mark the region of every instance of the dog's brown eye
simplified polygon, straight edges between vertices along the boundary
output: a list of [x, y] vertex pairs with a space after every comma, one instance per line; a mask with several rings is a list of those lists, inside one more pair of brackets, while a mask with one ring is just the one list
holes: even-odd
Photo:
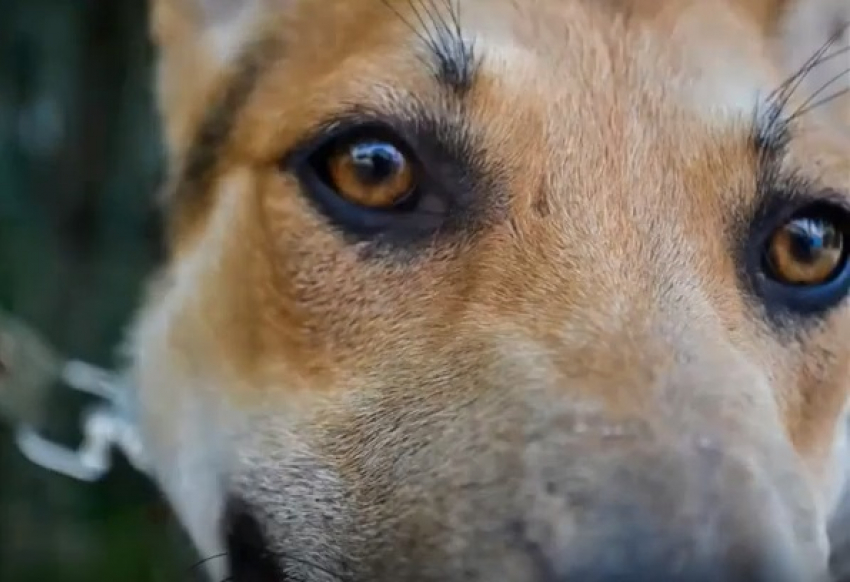
[[384, 209], [395, 207], [405, 200], [414, 190], [416, 183], [411, 163], [399, 147], [387, 141], [370, 139], [361, 139], [342, 143], [331, 152], [328, 158], [326, 173], [329, 183], [340, 196], [350, 202], [367, 208]]
[[820, 218], [800, 217], [790, 221], [774, 232], [768, 243], [767, 255], [769, 267], [773, 278], [784, 284], [805, 286], [820, 285], [830, 280], [842, 266], [844, 255], [844, 236], [840, 228], [828, 220]]
[[358, 123], [342, 120], [330, 127], [321, 135], [313, 137], [283, 158], [283, 168], [298, 179], [304, 195], [324, 217], [329, 225], [349, 239], [372, 240], [384, 247], [422, 241], [433, 236], [449, 220], [449, 211], [460, 196], [468, 193], [470, 187], [456, 176], [458, 162], [448, 154], [429, 132], [409, 126], [407, 132], [397, 130], [389, 124], [374, 120]]

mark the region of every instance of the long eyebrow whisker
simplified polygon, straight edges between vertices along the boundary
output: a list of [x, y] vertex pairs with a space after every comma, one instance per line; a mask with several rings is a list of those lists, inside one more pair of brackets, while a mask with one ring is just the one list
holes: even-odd
[[470, 87], [479, 63], [473, 50], [473, 42], [465, 39], [463, 35], [459, 4], [457, 0], [406, 0], [404, 9], [389, 0], [382, 0], [383, 4], [406, 25], [429, 50], [430, 54], [425, 59], [420, 52], [419, 58], [434, 74], [441, 84], [459, 93], [463, 93]]
[[820, 58], [815, 65], [817, 67], [821, 66], [837, 58], [850, 52], [850, 46], [846, 46], [840, 48], [833, 52]]
[[[826, 89], [822, 87], [806, 100], [794, 113], [789, 116], [787, 110], [789, 104], [808, 75], [822, 65], [848, 53], [850, 47], [842, 47], [834, 51], [829, 52], [850, 28], [850, 20], [837, 28], [830, 36], [796, 71], [759, 101], [754, 110], [754, 123], [762, 155], [773, 149], [780, 147], [787, 141], [788, 126], [791, 121], [812, 110], [811, 102]], [[818, 107], [824, 104], [822, 100], [813, 105]], [[826, 101], [830, 101], [838, 96], [830, 96]]]
[[796, 112], [791, 119], [792, 120], [801, 116], [805, 115], [818, 108], [826, 105], [833, 101], [850, 94], [850, 87], [846, 87], [824, 98], [819, 100], [801, 111]]
[[[382, 0], [382, 3], [400, 19], [402, 23], [406, 26], [418, 37], [420, 41], [427, 45], [433, 40], [428, 37], [424, 36], [423, 31], [409, 20], [394, 6], [392, 4], [390, 0]], [[414, 9], [414, 13], [419, 17], [418, 13]]]
[[462, 37], [462, 30], [461, 25], [462, 19], [460, 2], [457, 0], [446, 0], [446, 4], [451, 4], [450, 9], [451, 12], [455, 30], [455, 33], [459, 39]]
[[[832, 59], [833, 55], [825, 57], [826, 53], [838, 42], [840, 41], [847, 29], [850, 28], [850, 21], [836, 30], [803, 64], [797, 71], [782, 83], [769, 95], [768, 100], [776, 103], [777, 107], [780, 111], [784, 109], [799, 87], [810, 73], [818, 67]], [[835, 53], [839, 55], [843, 52], [843, 48]]]
[[[824, 83], [805, 100], [789, 117], [789, 122], [799, 117], [812, 109], [811, 105], [815, 100], [831, 87], [846, 77], [850, 80], [850, 66], [844, 70], [832, 77]], [[819, 100], [816, 104], [821, 102]]]
[[[433, 48], [439, 46], [440, 39], [439, 34], [439, 30], [433, 16], [427, 8], [427, 2], [424, 0], [408, 0], [408, 3], [417, 20], [424, 31], [428, 38], [429, 46]], [[423, 17], [423, 11], [425, 14]], [[430, 19], [430, 25], [428, 21]]]
[[[420, 12], [414, 4], [417, 0], [407, 0], [409, 5], [419, 26], [407, 18], [400, 10], [393, 6], [390, 0], [382, 0], [383, 5], [388, 8], [422, 43], [433, 51], [438, 44], [438, 40], [434, 38], [431, 28], [426, 24]], [[427, 58], [420, 56], [419, 60], [427, 67], [431, 67], [432, 63]]]
[[473, 50], [472, 43], [468, 44], [464, 42], [462, 25], [461, 4], [458, 0], [442, 0], [450, 21], [445, 23], [446, 32], [455, 39], [455, 42], [459, 44], [464, 52], [469, 53], [464, 55], [464, 59], [471, 59]]
[[[434, 0], [424, 0], [422, 3], [424, 8], [428, 14], [436, 29], [439, 37], [441, 41], [445, 39], [446, 35], [452, 33], [452, 28], [442, 12], [436, 4]], [[452, 9], [452, 7], [449, 0], [443, 0], [443, 4], [450, 13]]]

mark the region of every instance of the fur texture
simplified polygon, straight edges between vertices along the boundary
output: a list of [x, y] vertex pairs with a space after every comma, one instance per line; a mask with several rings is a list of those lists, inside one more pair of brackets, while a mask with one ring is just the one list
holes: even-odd
[[[166, 197], [170, 252], [132, 331], [132, 351], [144, 432], [157, 480], [204, 557], [218, 555], [252, 537], [228, 517], [235, 503], [259, 527], [259, 549], [243, 552], [259, 580], [386, 582], [394, 581], [817, 580], [824, 575], [847, 469], [845, 422], [850, 380], [850, 313], [845, 302], [815, 317], [781, 312], [753, 290], [747, 262], [758, 212], [801, 182], [812, 195], [850, 196], [850, 100], [821, 101], [848, 86], [847, 36], [835, 35], [826, 59], [809, 60], [850, 17], [846, 0], [242, 0], [152, 0], [154, 36], [160, 51], [159, 95], [171, 170]], [[462, 156], [467, 215], [451, 232], [414, 244], [377, 244], [348, 236], [317, 209], [284, 161], [292, 150], [336, 117], [353, 109], [412, 124]], [[210, 560], [211, 576], [225, 576], [227, 560]]]

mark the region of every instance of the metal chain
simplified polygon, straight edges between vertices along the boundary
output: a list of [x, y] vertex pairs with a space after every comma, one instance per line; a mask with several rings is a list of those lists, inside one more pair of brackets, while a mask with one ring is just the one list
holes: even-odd
[[[135, 423], [132, 386], [127, 375], [107, 370], [76, 360], [64, 360], [32, 330], [21, 322], [0, 312], [0, 412], [14, 425], [16, 443], [24, 456], [36, 465], [75, 479], [89, 482], [101, 479], [112, 469], [113, 450], [119, 450], [138, 471], [145, 472], [147, 466], [141, 439]], [[43, 438], [36, 427], [44, 418], [50, 390], [57, 384], [96, 397], [102, 401], [86, 409], [81, 416], [82, 441], [77, 450]]]

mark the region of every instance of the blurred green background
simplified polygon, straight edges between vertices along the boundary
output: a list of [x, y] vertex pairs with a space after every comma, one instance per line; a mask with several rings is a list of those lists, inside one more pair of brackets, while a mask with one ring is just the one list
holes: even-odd
[[[146, 0], [1, 0], [0, 5], [0, 308], [22, 317], [67, 355], [110, 367], [114, 362], [112, 352], [139, 297], [142, 281], [158, 257], [159, 224], [153, 201], [163, 172], [151, 84], [152, 48], [147, 37]], [[122, 462], [106, 480], [93, 485], [75, 482], [29, 464], [12, 445], [10, 427], [0, 425], [0, 582], [81, 581], [135, 582], [193, 580], [187, 569], [195, 558], [152, 486]], [[76, 446], [81, 397], [59, 391], [53, 395], [45, 429], [48, 435]]]

